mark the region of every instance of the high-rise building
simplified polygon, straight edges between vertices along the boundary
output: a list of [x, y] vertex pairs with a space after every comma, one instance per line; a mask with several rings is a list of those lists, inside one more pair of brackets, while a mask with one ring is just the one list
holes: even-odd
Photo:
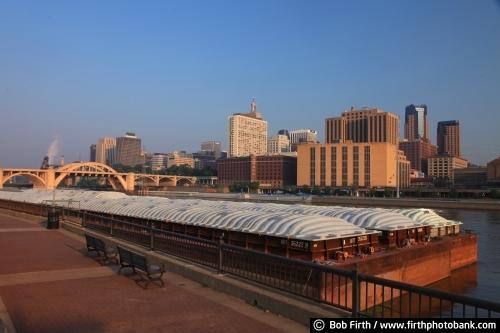
[[399, 117], [392, 113], [386, 112], [377, 108], [365, 108], [359, 109], [351, 108], [351, 110], [343, 112], [340, 117], [327, 118], [325, 121], [325, 143], [334, 143], [345, 142], [349, 140], [355, 143], [387, 142], [396, 145], [399, 143]]
[[290, 141], [288, 137], [285, 135], [281, 135], [279, 134], [269, 138], [268, 143], [268, 154], [271, 155], [278, 155], [282, 153], [285, 153], [290, 152]]
[[91, 144], [90, 149], [90, 162], [95, 162], [96, 160], [96, 144]]
[[417, 105], [412, 104], [405, 107], [405, 139], [409, 141], [418, 140], [430, 141], [429, 132], [429, 124], [427, 114], [427, 107], [425, 104]]
[[396, 145], [388, 142], [374, 143], [355, 143], [349, 141], [340, 143], [312, 144], [306, 144], [298, 145], [297, 166], [297, 186], [324, 187], [362, 187], [366, 188], [375, 187], [408, 187], [410, 180], [410, 163]]
[[249, 113], [236, 113], [229, 117], [229, 141], [229, 155], [232, 157], [248, 156], [252, 154], [259, 155], [265, 155], [267, 151], [267, 122], [263, 119], [261, 114], [257, 110], [256, 103], [254, 99], [251, 103], [251, 108]]
[[301, 143], [306, 142], [314, 143], [317, 142], [317, 137], [318, 133], [316, 130], [308, 129], [299, 129], [295, 130], [291, 130], [289, 133], [290, 143], [293, 144], [297, 144]]
[[404, 140], [399, 143], [399, 149], [403, 151], [407, 158], [410, 162], [411, 169], [413, 169], [428, 174], [427, 165], [427, 158], [437, 155], [437, 147], [429, 142], [425, 140], [420, 139], [410, 141]]
[[442, 121], [438, 122], [437, 133], [437, 138], [438, 154], [441, 155], [455, 156], [460, 157], [460, 131], [459, 122], [455, 120], [449, 121]]
[[210, 153], [210, 155], [213, 155], [215, 159], [217, 159], [221, 157], [221, 142], [215, 141], [205, 141], [201, 143], [200, 148], [200, 153], [205, 153], [203, 154], [209, 155], [206, 153]]
[[135, 133], [127, 132], [125, 136], [116, 138], [116, 164], [120, 164], [126, 166], [131, 166], [142, 165], [144, 162], [144, 157], [142, 154], [141, 139], [136, 136]]
[[96, 147], [96, 156], [95, 161], [101, 163], [106, 164], [110, 166], [114, 165], [116, 162], [116, 139], [111, 137], [103, 137], [98, 140]]

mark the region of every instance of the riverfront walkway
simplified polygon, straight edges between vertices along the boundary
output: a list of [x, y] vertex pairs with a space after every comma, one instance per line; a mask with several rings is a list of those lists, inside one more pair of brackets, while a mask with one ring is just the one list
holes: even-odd
[[169, 272], [164, 275], [165, 288], [152, 285], [145, 291], [129, 277], [118, 275], [116, 266], [101, 266], [93, 259], [87, 256], [83, 237], [61, 230], [46, 230], [39, 223], [21, 218], [4, 215], [0, 212], [0, 332], [6, 328], [8, 332], [36, 332], [40, 333], [77, 332], [272, 332], [307, 332], [307, 328], [288, 319], [263, 311], [229, 295], [217, 292]]

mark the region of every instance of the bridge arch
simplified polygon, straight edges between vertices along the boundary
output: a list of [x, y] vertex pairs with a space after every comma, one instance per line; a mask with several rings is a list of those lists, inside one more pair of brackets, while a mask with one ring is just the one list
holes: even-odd
[[147, 180], [151, 181], [151, 182], [156, 184], [157, 180], [157, 176], [153, 175], [141, 174], [136, 174], [135, 178], [135, 182], [137, 183], [143, 180]]
[[30, 180], [33, 184], [33, 187], [38, 188], [43, 188], [47, 186], [46, 182], [45, 180], [34, 173], [26, 172], [15, 172], [7, 176], [2, 177], [2, 182], [0, 187], [4, 187], [2, 186], [10, 179], [16, 176], [21, 176], [25, 177]]
[[87, 173], [91, 174], [95, 172], [97, 177], [109, 178], [108, 179], [114, 190], [118, 189], [119, 184], [123, 189], [127, 189], [127, 185], [124, 176], [120, 175], [117, 171], [105, 164], [100, 163], [96, 162], [84, 162], [82, 163], [71, 163], [61, 167], [55, 170], [56, 174], [54, 185], [56, 187], [68, 176], [73, 174], [76, 175], [81, 175]]
[[196, 178], [192, 177], [188, 177], [178, 176], [176, 179], [175, 184], [176, 186], [193, 185], [196, 183]]

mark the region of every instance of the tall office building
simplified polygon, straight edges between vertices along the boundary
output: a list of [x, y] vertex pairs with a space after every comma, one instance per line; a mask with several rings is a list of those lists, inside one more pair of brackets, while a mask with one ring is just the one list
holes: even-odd
[[203, 153], [207, 155], [213, 155], [215, 159], [217, 159], [221, 157], [221, 142], [215, 141], [205, 141], [201, 143], [200, 149], [200, 153]]
[[229, 117], [229, 141], [229, 155], [232, 157], [237, 157], [248, 156], [252, 154], [259, 155], [265, 155], [267, 151], [267, 122], [263, 119], [261, 114], [257, 110], [256, 103], [254, 99], [251, 103], [251, 108], [249, 113], [236, 113]]
[[98, 140], [96, 147], [96, 156], [95, 161], [101, 163], [111, 166], [116, 163], [116, 139], [111, 137], [103, 137]]
[[438, 154], [441, 155], [455, 156], [460, 157], [460, 131], [459, 122], [455, 120], [449, 121], [439, 121], [437, 129], [437, 138]]
[[427, 114], [427, 107], [425, 104], [419, 105], [415, 105], [411, 104], [405, 108], [405, 139], [409, 141], [418, 140], [422, 140], [430, 142], [429, 131], [429, 124]]
[[363, 143], [386, 142], [397, 145], [399, 141], [399, 117], [392, 113], [386, 112], [377, 108], [365, 108], [359, 109], [351, 108], [351, 110], [343, 112], [340, 117], [327, 118], [325, 121], [325, 139], [326, 143], [334, 143], [345, 142], [349, 140], [355, 143]]
[[144, 157], [142, 154], [141, 143], [141, 139], [136, 136], [135, 133], [127, 132], [125, 136], [116, 138], [116, 164], [120, 164], [126, 166], [133, 166], [140, 165], [144, 163]]
[[296, 144], [304, 142], [308, 142], [313, 143], [317, 142], [317, 137], [318, 133], [316, 130], [308, 129], [298, 129], [296, 130], [292, 130], [288, 132], [291, 144]]
[[290, 142], [289, 138], [285, 135], [278, 134], [268, 139], [268, 154], [271, 155], [278, 155], [282, 153], [285, 153], [290, 152]]
[[90, 149], [90, 162], [95, 162], [96, 160], [96, 144], [91, 144]]

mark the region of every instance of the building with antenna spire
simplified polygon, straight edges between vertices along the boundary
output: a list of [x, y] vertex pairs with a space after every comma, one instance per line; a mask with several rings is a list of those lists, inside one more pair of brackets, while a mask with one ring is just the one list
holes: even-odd
[[263, 119], [262, 114], [257, 111], [257, 106], [254, 98], [250, 104], [250, 112], [246, 113], [236, 113], [228, 117], [228, 132], [229, 154], [230, 157], [241, 157], [253, 155], [265, 155], [267, 152], [267, 136], [268, 130], [267, 121]]

